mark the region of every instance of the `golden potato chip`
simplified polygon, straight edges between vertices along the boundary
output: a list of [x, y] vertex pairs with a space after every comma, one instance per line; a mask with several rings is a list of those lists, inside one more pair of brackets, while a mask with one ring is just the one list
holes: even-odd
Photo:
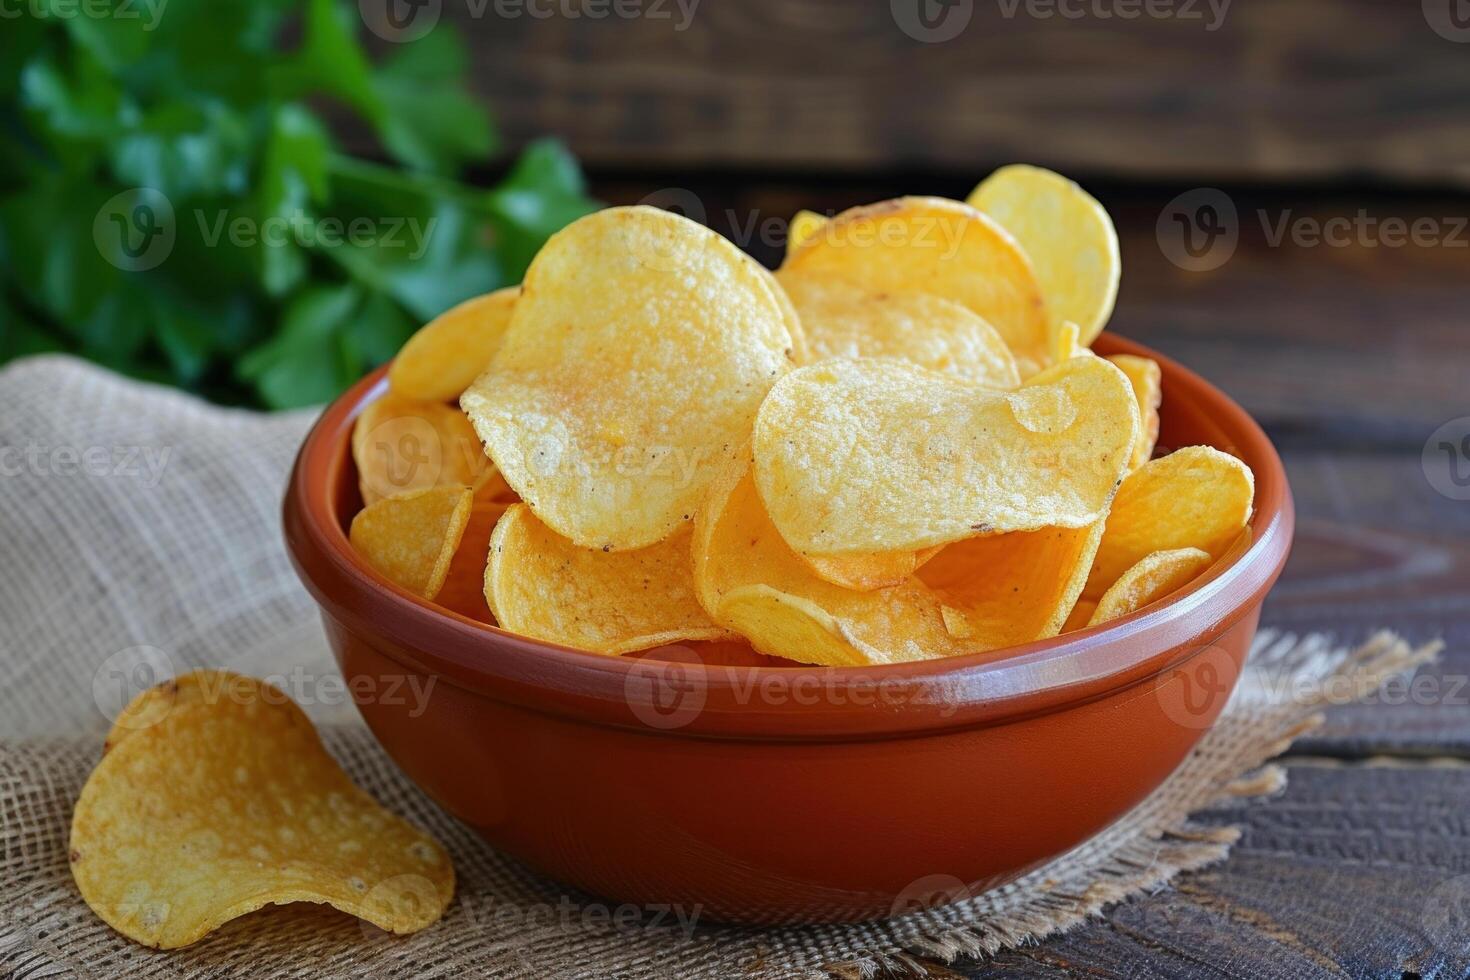
[[814, 362], [831, 358], [884, 357], [900, 358], [930, 369], [1000, 388], [1015, 388], [1020, 382], [1015, 359], [999, 334], [979, 316], [959, 304], [924, 293], [910, 291], [874, 292], [839, 277], [819, 277], [786, 270], [777, 276], [800, 316]]
[[152, 948], [173, 949], [193, 943], [225, 922], [269, 904], [322, 902], [395, 933], [415, 932], [437, 921], [453, 896], [454, 874], [448, 855], [435, 840], [384, 809], [353, 783], [324, 749], [306, 717], [278, 689], [259, 683], [234, 687], [235, 696], [178, 707], [152, 726], [133, 730], [106, 753], [85, 784], [73, 814], [69, 852], [72, 873], [87, 905], [120, 934]]
[[819, 277], [841, 277], [861, 283], [875, 292], [923, 291], [964, 305], [996, 329], [1013, 352], [1023, 378], [1046, 363], [1047, 343], [1045, 302], [1030, 262], [1016, 241], [995, 222], [967, 205], [938, 198], [909, 197], [845, 211], [824, 225], [822, 232], [789, 256], [783, 269]]
[[390, 366], [388, 376], [390, 387], [395, 394], [420, 401], [445, 402], [457, 399], [489, 364], [501, 341], [520, 290], [517, 285], [467, 300], [441, 314], [419, 330], [407, 341]]
[[940, 546], [917, 551], [881, 552], [853, 555], [816, 555], [797, 553], [818, 577], [825, 581], [851, 589], [866, 591], [899, 584], [923, 564], [939, 552]]
[[642, 206], [603, 210], [576, 221], [550, 239], [531, 264], [499, 353], [461, 400], [489, 452], [511, 486], [544, 523], [579, 546], [629, 551], [659, 542], [692, 517], [712, 475], [747, 437], [753, 417], [770, 385], [789, 369], [793, 341], [768, 273], [719, 235], [671, 212]]
[[369, 505], [394, 494], [441, 485], [461, 485], [477, 487], [497, 478], [495, 471], [466, 415], [457, 408], [437, 402], [416, 401], [389, 392], [363, 409], [353, 426], [352, 447], [363, 502]]
[[1127, 380], [1117, 368], [1098, 358], [1076, 358], [1039, 374], [1015, 391], [992, 390], [894, 360], [830, 361], [798, 369], [774, 386], [758, 414], [754, 434], [755, 478], [772, 519], [792, 548], [815, 555], [915, 550], [986, 533], [1089, 525], [1102, 516], [1128, 463], [1139, 423], [1137, 405]]
[[684, 524], [673, 535], [654, 545], [633, 551], [607, 552], [579, 547], [546, 527], [524, 503], [512, 506], [500, 520], [491, 539], [484, 591], [499, 625], [516, 633], [589, 651], [615, 655], [675, 642], [726, 638], [728, 633], [714, 624], [695, 598], [690, 547], [692, 528]]
[[1080, 342], [1080, 328], [1072, 321], [1063, 321], [1050, 331], [1050, 363], [1060, 363], [1075, 357], [1089, 355], [1093, 352]]
[[1153, 552], [1195, 547], [1217, 559], [1247, 525], [1252, 511], [1254, 488], [1253, 473], [1241, 460], [1206, 445], [1183, 448], [1146, 463], [1126, 476], [1113, 502], [1104, 534], [1083, 595], [1097, 599], [1129, 569]]
[[1091, 617], [1098, 605], [1097, 600], [1084, 597], [1080, 597], [1069, 614], [1061, 631], [1062, 634], [1070, 633], [1087, 627]]
[[698, 599], [716, 622], [745, 636], [758, 652], [806, 663], [835, 666], [898, 662], [952, 655], [962, 651], [945, 628], [938, 599], [913, 576], [891, 587], [859, 592], [824, 581], [788, 546], [769, 519], [754, 484], [749, 462], [737, 462], [712, 486], [710, 496], [696, 523], [693, 551]]
[[803, 209], [798, 211], [791, 219], [788, 228], [786, 247], [786, 252], [788, 256], [804, 243], [810, 240], [825, 224], [828, 220], [825, 216], [812, 211]]
[[1048, 170], [1028, 165], [1009, 165], [994, 172], [972, 192], [967, 203], [991, 217], [1018, 241], [1031, 261], [1053, 323], [1069, 320], [1080, 325], [1080, 343], [1087, 347], [1102, 330], [1112, 312], [1117, 293], [1121, 267], [1117, 234], [1105, 209], [1075, 183]]
[[1197, 548], [1188, 547], [1149, 554], [1123, 573], [1102, 595], [1087, 622], [1090, 627], [1128, 615], [1175, 592], [1203, 572], [1214, 561], [1210, 554]]
[[1082, 589], [1102, 534], [1103, 520], [1075, 529], [1053, 527], [995, 535], [978, 536], [946, 546], [916, 574], [944, 603], [950, 633], [973, 650], [987, 650], [1027, 643], [1058, 635]]
[[773, 273], [761, 266], [759, 267], [781, 310], [784, 323], [791, 337], [792, 343], [788, 359], [794, 364], [810, 363], [812, 358], [806, 333], [799, 314], [790, 297]]
[[514, 502], [482, 491], [476, 491], [464, 531], [447, 570], [443, 584], [434, 598], [436, 604], [472, 619], [494, 625], [494, 620], [485, 597], [485, 578], [489, 552], [489, 543], [497, 522]]
[[1133, 355], [1120, 354], [1107, 357], [1128, 377], [1138, 402], [1142, 422], [1129, 469], [1135, 469], [1147, 462], [1151, 458], [1158, 436], [1160, 421], [1159, 413], [1162, 397], [1162, 374], [1159, 364], [1150, 358]]
[[200, 703], [214, 704], [222, 700], [231, 699], [242, 702], [262, 698], [274, 701], [306, 718], [299, 708], [282, 692], [253, 678], [223, 670], [204, 669], [190, 672], [155, 685], [139, 693], [115, 717], [103, 745], [104, 753], [112, 749], [132, 732], [155, 725], [176, 710]]
[[412, 491], [383, 499], [363, 509], [353, 518], [349, 536], [352, 546], [373, 567], [392, 582], [424, 598], [433, 599], [443, 584], [471, 513], [473, 492], [463, 486], [444, 486]]

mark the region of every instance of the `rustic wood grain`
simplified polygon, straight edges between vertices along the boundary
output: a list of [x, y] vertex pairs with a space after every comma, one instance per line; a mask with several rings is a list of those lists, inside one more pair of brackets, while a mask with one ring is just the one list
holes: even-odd
[[1470, 772], [1466, 764], [1374, 761], [1344, 765], [1331, 760], [1289, 759], [1287, 789], [1271, 802], [1210, 810], [1200, 819], [1243, 826], [1244, 836], [1226, 863], [1177, 879], [1173, 887], [1114, 907], [1099, 919], [1034, 947], [1004, 953], [988, 962], [959, 964], [959, 972], [975, 980], [1033, 977], [1106, 978], [1231, 978], [1235, 980], [1310, 980], [1347, 977], [1392, 980], [1463, 977], [1470, 969]]
[[[902, 31], [893, 12], [912, 0], [702, 0], [686, 24], [674, 0], [640, 0], [639, 7], [663, 16], [566, 16], [587, 6], [580, 0], [529, 0], [508, 4], [445, 2], [444, 17], [460, 24], [471, 42], [476, 90], [493, 103], [511, 145], [545, 134], [560, 134], [593, 167], [734, 166], [804, 168], [816, 173], [917, 167], [969, 174], [1018, 158], [1078, 171], [1161, 177], [1258, 178], [1372, 176], [1408, 181], [1464, 182], [1470, 175], [1470, 73], [1465, 72], [1465, 47], [1434, 32], [1419, 2], [1372, 0], [1294, 0], [1290, 3], [1231, 2], [1213, 30], [1207, 0], [1180, 0], [1165, 7], [1204, 16], [1108, 16], [1132, 0], [1063, 0], [1082, 16], [1045, 15], [1055, 0], [958, 0], [974, 12], [958, 38], [923, 44]], [[551, 16], [530, 17], [526, 5]]]

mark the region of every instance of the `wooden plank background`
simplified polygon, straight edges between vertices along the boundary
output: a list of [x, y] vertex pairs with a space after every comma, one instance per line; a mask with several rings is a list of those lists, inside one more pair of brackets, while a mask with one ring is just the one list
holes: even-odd
[[1125, 18], [1145, 0], [948, 0], [971, 17], [958, 36], [938, 44], [915, 40], [898, 25], [922, 0], [696, 0], [687, 22], [676, 0], [620, 0], [648, 13], [634, 18], [588, 15], [614, 0], [443, 0], [442, 19], [459, 23], [471, 45], [475, 89], [494, 105], [511, 147], [538, 135], [560, 134], [592, 168], [788, 168], [819, 175], [909, 169], [978, 176], [1000, 161], [1027, 160], [1077, 174], [1157, 178], [1340, 179], [1449, 184], [1470, 182], [1470, 25], [1457, 34], [1444, 18], [1457, 0], [1213, 0], [1225, 10], [1217, 22], [1208, 0], [1147, 0], [1174, 14]]

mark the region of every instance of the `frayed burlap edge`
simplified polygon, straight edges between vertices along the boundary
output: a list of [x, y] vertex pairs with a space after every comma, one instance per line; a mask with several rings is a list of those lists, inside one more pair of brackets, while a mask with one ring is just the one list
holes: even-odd
[[[988, 956], [1068, 931], [1113, 904], [1137, 894], [1158, 889], [1182, 872], [1197, 870], [1225, 859], [1242, 833], [1236, 825], [1199, 825], [1188, 818], [1194, 811], [1277, 794], [1287, 785], [1286, 769], [1267, 761], [1286, 751], [1297, 738], [1322, 724], [1324, 708], [1340, 701], [1345, 690], [1353, 702], [1373, 694], [1391, 679], [1404, 676], [1436, 658], [1444, 644], [1436, 641], [1414, 647], [1385, 629], [1354, 650], [1344, 650], [1322, 633], [1303, 637], [1262, 630], [1228, 711], [1253, 714], [1253, 738], [1232, 737], [1233, 747], [1218, 744], [1228, 737], [1220, 730], [1211, 732], [1168, 782], [1114, 826], [1134, 829], [1114, 844], [1109, 830], [1002, 889], [940, 909], [920, 913], [880, 925], [892, 930], [892, 942], [825, 966], [827, 972], [844, 980], [876, 978], [943, 978], [957, 976], [944, 966], [959, 958]], [[1208, 759], [1211, 771], [1205, 779], [1189, 771]], [[1137, 835], [1138, 825], [1160, 828]]]

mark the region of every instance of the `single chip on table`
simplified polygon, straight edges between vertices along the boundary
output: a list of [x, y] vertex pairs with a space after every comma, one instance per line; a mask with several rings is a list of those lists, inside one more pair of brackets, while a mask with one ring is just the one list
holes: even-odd
[[692, 526], [684, 525], [663, 541], [643, 549], [610, 552], [583, 548], [550, 530], [525, 504], [515, 504], [501, 518], [492, 536], [484, 592], [499, 625], [516, 633], [593, 652], [615, 655], [670, 643], [729, 638], [729, 632], [715, 625], [696, 599], [690, 552]]
[[488, 457], [466, 415], [454, 405], [405, 398], [390, 391], [364, 408], [353, 426], [352, 447], [362, 498], [366, 505], [396, 494], [441, 485], [481, 486], [498, 478], [495, 467]]
[[801, 318], [813, 362], [834, 358], [887, 357], [903, 359], [920, 366], [998, 388], [1015, 388], [1020, 382], [1015, 359], [998, 332], [975, 313], [957, 303], [918, 291], [876, 292], [835, 276], [814, 276], [788, 271], [777, 276]]
[[400, 396], [421, 401], [446, 402], [457, 399], [489, 364], [509, 323], [511, 312], [520, 290], [519, 286], [512, 286], [469, 299], [443, 313], [417, 331], [404, 345], [391, 364], [388, 374], [390, 388]]
[[917, 550], [987, 533], [1090, 525], [1103, 515], [1128, 463], [1139, 424], [1137, 404], [1126, 378], [1116, 367], [1098, 358], [1076, 358], [1039, 374], [1014, 391], [997, 391], [893, 360], [828, 361], [796, 370], [773, 388], [758, 414], [754, 435], [755, 479], [773, 521], [792, 548], [817, 556]]
[[582, 547], [630, 550], [658, 543], [692, 518], [714, 471], [743, 443], [766, 391], [791, 367], [794, 342], [768, 272], [711, 230], [668, 212], [642, 206], [608, 209], [578, 220], [550, 239], [531, 264], [502, 344], [490, 367], [460, 399], [491, 456], [518, 495], [548, 527]]
[[1149, 554], [1123, 573], [1102, 595], [1086, 624], [1092, 626], [1128, 615], [1175, 592], [1207, 569], [1214, 560], [1209, 553], [1197, 548], [1188, 547]]
[[372, 567], [394, 583], [424, 598], [433, 599], [443, 584], [471, 514], [473, 495], [469, 487], [445, 486], [413, 491], [383, 499], [363, 509], [353, 518], [349, 535], [352, 546]]
[[1139, 405], [1142, 424], [1129, 469], [1135, 469], [1147, 462], [1151, 458], [1157, 439], [1160, 423], [1159, 411], [1162, 399], [1162, 373], [1159, 364], [1151, 358], [1134, 355], [1120, 354], [1107, 357], [1129, 378]]
[[861, 283], [874, 292], [918, 290], [964, 305], [997, 330], [1017, 360], [1022, 378], [1047, 364], [1047, 316], [1042, 291], [1028, 258], [1014, 239], [994, 221], [965, 204], [939, 198], [909, 197], [848, 210], [825, 223], [821, 233], [789, 255], [782, 270], [817, 277], [837, 277]]
[[1068, 320], [1079, 324], [1081, 345], [1088, 347], [1104, 327], [1113, 310], [1119, 283], [1121, 265], [1117, 235], [1107, 211], [1077, 184], [1049, 170], [1027, 165], [1010, 165], [995, 171], [972, 192], [967, 203], [991, 217], [1014, 237], [1027, 254], [1038, 278], [1053, 324]]
[[1129, 569], [1154, 552], [1194, 547], [1218, 559], [1248, 524], [1252, 511], [1254, 484], [1252, 471], [1239, 459], [1209, 446], [1187, 447], [1148, 462], [1128, 474], [1114, 499], [1101, 543], [1083, 594], [1097, 600]]
[[[74, 810], [69, 849], [71, 871], [87, 905], [115, 930], [144, 945], [165, 950], [190, 945], [227, 921], [270, 904], [325, 903], [394, 933], [413, 933], [437, 921], [453, 896], [454, 872], [448, 855], [434, 839], [381, 807], [353, 783], [324, 748], [309, 721], [280, 690], [260, 682], [220, 680], [230, 696], [190, 698], [150, 726], [134, 729], [111, 747], [89, 777]], [[202, 693], [216, 685], [187, 682], [188, 675], [177, 684]]]

